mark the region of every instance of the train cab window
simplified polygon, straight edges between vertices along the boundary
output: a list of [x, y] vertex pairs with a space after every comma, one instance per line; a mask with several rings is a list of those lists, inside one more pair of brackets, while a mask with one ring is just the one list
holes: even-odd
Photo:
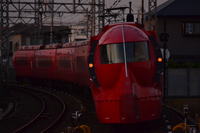
[[[104, 64], [122, 63], [124, 63], [125, 62], [124, 57], [124, 47], [123, 43], [118, 43], [120, 44], [109, 44], [101, 46], [100, 50], [101, 54], [101, 63]], [[125, 46], [126, 56], [127, 62], [140, 62], [149, 60], [149, 59], [148, 42], [128, 42], [124, 44], [126, 45]]]

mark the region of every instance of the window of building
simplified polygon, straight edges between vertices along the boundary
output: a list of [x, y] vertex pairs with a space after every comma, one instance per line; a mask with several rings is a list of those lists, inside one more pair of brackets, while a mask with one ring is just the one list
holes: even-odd
[[188, 22], [184, 23], [184, 34], [187, 35], [200, 35], [200, 22]]
[[86, 33], [85, 29], [81, 29], [80, 31], [80, 35], [85, 35]]
[[[123, 43], [119, 43], [117, 44], [110, 44], [101, 46], [100, 50], [101, 54], [101, 63], [104, 64], [122, 63], [126, 62], [125, 61], [124, 56], [124, 47]], [[127, 42], [129, 43], [125, 43], [125, 47], [126, 55], [127, 62], [141, 62], [149, 60], [148, 43], [146, 42]]]

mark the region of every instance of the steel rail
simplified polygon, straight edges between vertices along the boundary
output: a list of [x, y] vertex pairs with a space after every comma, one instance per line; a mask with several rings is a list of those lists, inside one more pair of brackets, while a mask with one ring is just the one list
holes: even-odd
[[[40, 98], [40, 97], [29, 92], [25, 91], [21, 89], [17, 89], [19, 90], [29, 94], [30, 95], [31, 95], [36, 98], [39, 99], [39, 100], [42, 104], [42, 108], [40, 112], [38, 113], [37, 114], [35, 117], [28, 122], [22, 126], [16, 129], [15, 129], [13, 133], [18, 133], [22, 131], [23, 130], [28, 127], [40, 117], [45, 110], [46, 105], [44, 100]], [[16, 88], [19, 86], [15, 86]]]
[[[54, 121], [49, 124], [46, 128], [41, 131], [41, 133], [47, 132], [49, 130], [55, 126], [53, 125], [56, 125], [62, 117], [64, 115], [66, 108], [66, 106], [63, 100], [57, 96], [53, 94], [52, 94], [49, 92], [43, 90], [33, 89], [32, 87], [18, 86], [16, 87], [20, 87], [24, 89], [28, 89], [32, 91], [36, 91], [34, 92], [39, 93], [37, 92], [42, 93], [51, 97], [53, 97], [61, 104], [62, 108], [62, 110], [58, 115]], [[40, 100], [42, 101], [42, 110], [30, 121], [21, 127], [15, 130], [14, 133], [18, 133], [24, 130], [30, 126], [31, 126], [32, 123], [37, 121], [45, 110], [46, 106], [45, 102], [44, 100]], [[31, 94], [31, 92], [25, 91], [27, 93]], [[33, 94], [32, 94], [33, 96], [35, 95]]]

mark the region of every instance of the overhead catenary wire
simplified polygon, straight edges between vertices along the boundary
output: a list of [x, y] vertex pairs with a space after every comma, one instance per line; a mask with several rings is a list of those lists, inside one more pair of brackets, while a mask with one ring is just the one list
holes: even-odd
[[110, 8], [118, 7], [116, 6], [122, 1], [120, 0], [115, 0], [111, 7]]

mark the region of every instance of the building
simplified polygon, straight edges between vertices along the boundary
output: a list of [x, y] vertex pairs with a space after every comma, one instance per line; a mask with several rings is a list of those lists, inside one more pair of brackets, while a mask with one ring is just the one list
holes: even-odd
[[157, 7], [157, 9], [153, 10], [153, 11], [146, 14], [145, 23], [145, 28], [148, 29], [155, 29], [158, 33], [158, 34], [162, 33], [166, 31], [169, 35], [169, 40], [167, 44], [169, 50], [171, 54], [171, 60], [178, 62], [199, 62], [200, 60], [200, 0], [168, 0], [168, 1]]
[[[10, 45], [10, 51], [11, 53], [17, 50], [19, 46], [26, 45], [35, 45], [44, 44], [42, 45], [50, 44], [50, 30], [51, 30], [50, 26], [42, 26], [40, 31], [37, 26], [36, 26], [32, 24], [19, 24], [15, 25], [9, 29], [10, 33], [10, 39], [9, 37]], [[71, 32], [70, 28], [67, 26], [54, 26], [53, 29], [53, 43], [61, 43], [68, 42], [69, 35]]]
[[80, 25], [72, 25], [71, 28], [71, 33], [69, 38], [70, 42], [79, 41], [87, 40], [88, 38], [88, 34], [87, 25], [83, 24], [78, 24]]

